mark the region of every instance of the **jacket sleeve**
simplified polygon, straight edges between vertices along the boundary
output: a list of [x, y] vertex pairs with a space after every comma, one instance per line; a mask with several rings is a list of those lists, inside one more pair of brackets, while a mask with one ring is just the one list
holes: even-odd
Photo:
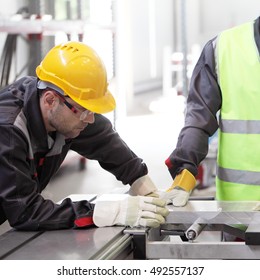
[[114, 129], [110, 121], [104, 116], [99, 114], [95, 114], [95, 122], [87, 126], [87, 128], [76, 138], [72, 140], [71, 149], [89, 159], [97, 160], [102, 168], [111, 173], [120, 181], [124, 184], [131, 184], [138, 178], [147, 174], [148, 172], [147, 167], [143, 160], [136, 155]]
[[187, 105], [185, 119], [185, 124], [179, 135], [176, 148], [165, 162], [168, 168], [170, 173], [173, 178], [184, 169], [188, 169], [195, 177], [197, 174], [197, 168], [201, 161], [206, 157], [208, 150], [208, 140], [218, 128], [218, 124], [217, 113], [220, 109], [222, 100], [219, 86], [217, 80], [216, 68], [214, 51], [216, 38], [206, 44], [194, 69], [191, 80], [189, 94], [187, 100]]
[[94, 225], [92, 219], [94, 206], [87, 201], [72, 202], [70, 199], [65, 199], [60, 205], [55, 203], [50, 200], [45, 199], [41, 196], [37, 180], [33, 178], [31, 167], [31, 163], [32, 159], [28, 159], [28, 144], [22, 132], [17, 128], [11, 125], [0, 125], [0, 171], [0, 205], [1, 221], [8, 219], [11, 226], [20, 230], [51, 230]]

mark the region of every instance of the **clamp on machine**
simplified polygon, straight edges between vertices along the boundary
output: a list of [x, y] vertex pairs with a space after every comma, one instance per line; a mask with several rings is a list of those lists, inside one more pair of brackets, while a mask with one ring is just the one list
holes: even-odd
[[260, 221], [259, 202], [249, 201], [189, 201], [185, 207], [175, 207], [171, 205], [168, 206], [170, 213], [166, 219], [166, 223], [157, 229], [126, 228], [123, 233], [132, 235], [133, 245], [133, 258], [136, 259], [260, 259]]

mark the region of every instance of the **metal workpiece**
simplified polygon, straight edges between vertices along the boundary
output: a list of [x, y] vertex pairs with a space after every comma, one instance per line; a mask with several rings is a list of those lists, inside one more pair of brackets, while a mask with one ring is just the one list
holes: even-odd
[[206, 242], [183, 242], [178, 236], [174, 236], [168, 241], [158, 242], [160, 241], [148, 242], [146, 248], [146, 253], [147, 259], [222, 259], [226, 260], [245, 259], [260, 259], [260, 245], [254, 245], [248, 246], [243, 242], [224, 242], [218, 241]]
[[11, 230], [7, 232], [0, 236], [0, 260], [5, 259], [14, 252], [19, 247], [23, 246], [28, 243], [32, 240], [36, 238], [43, 233], [41, 232], [28, 232], [30, 231], [18, 232], [12, 228]]
[[119, 259], [127, 257], [132, 253], [132, 236], [128, 234], [124, 234], [112, 241], [107, 244], [106, 248], [101, 250], [88, 259], [92, 260], [104, 260]]
[[169, 236], [164, 234], [163, 235], [162, 229], [161, 227], [155, 228], [144, 228], [140, 227], [142, 228], [126, 228], [124, 231], [125, 234], [128, 234], [132, 236], [133, 251], [132, 254], [133, 259], [140, 260], [148, 259], [147, 250], [149, 244], [153, 244], [155, 242], [161, 242], [169, 240]]
[[11, 235], [6, 233], [6, 236], [12, 239], [22, 237], [26, 235], [27, 239], [11, 248], [7, 254], [6, 250], [2, 253], [1, 253], [2, 249], [0, 246], [0, 252], [3, 259], [13, 259], [20, 260], [18, 259], [51, 260], [69, 260], [73, 259], [76, 260], [111, 259], [123, 259], [128, 257], [132, 250], [131, 247], [131, 236], [122, 234], [125, 227], [105, 227], [103, 228], [95, 228], [76, 230], [71, 229], [65, 230], [49, 231], [38, 233], [25, 233], [16, 231]]
[[162, 225], [161, 227], [153, 228], [143, 227], [131, 228], [129, 227], [125, 228], [124, 233], [127, 234], [134, 236], [132, 237], [141, 236], [145, 236], [146, 241], [155, 241], [153, 240], [159, 241], [164, 240], [166, 235], [162, 233], [162, 226], [168, 226], [166, 225]]
[[260, 223], [260, 211], [253, 210], [258, 206], [259, 202], [249, 201], [189, 201], [186, 206], [182, 207], [175, 207], [169, 204], [168, 208], [170, 212], [166, 219], [166, 223], [171, 223], [175, 224], [180, 223], [192, 224], [199, 218], [203, 218], [205, 222], [210, 221], [211, 224], [244, 224], [248, 225], [252, 223], [256, 224]]
[[[241, 201], [237, 202], [197, 201], [189, 201], [185, 207], [176, 207], [169, 205], [170, 214], [166, 219], [166, 224], [161, 226], [161, 233], [168, 234], [169, 239], [160, 241], [157, 239], [146, 241], [146, 259], [230, 259], [260, 259], [260, 212], [255, 209], [259, 209], [259, 202], [247, 202]], [[231, 235], [230, 241], [224, 238], [226, 234]], [[181, 231], [185, 233], [186, 241], [183, 237], [183, 233], [178, 235]]]
[[[233, 241], [231, 242], [223, 241], [221, 233], [216, 231], [207, 232], [203, 230], [196, 240], [189, 242], [182, 239], [181, 236], [175, 235], [166, 236], [161, 234], [161, 228], [157, 228], [142, 232], [143, 236], [138, 231], [139, 247], [144, 250], [140, 255], [145, 257], [143, 259], [221, 259], [225, 260], [246, 259], [260, 259], [260, 245], [249, 245], [249, 246], [242, 241], [238, 242]], [[139, 254], [138, 257], [133, 259], [141, 259]], [[215, 226], [219, 228], [220, 224]], [[133, 239], [135, 238], [133, 230]], [[139, 239], [141, 235], [143, 239]]]
[[245, 244], [250, 245], [260, 245], [260, 224], [253, 223], [249, 225], [245, 231]]
[[132, 236], [132, 248], [133, 250], [132, 255], [133, 259], [135, 259], [142, 260], [147, 259], [146, 249], [147, 243], [150, 240], [162, 240], [165, 238], [162, 234], [161, 236], [161, 231], [160, 227], [154, 229], [144, 228], [146, 227], [131, 228], [127, 227], [124, 231], [124, 233]]

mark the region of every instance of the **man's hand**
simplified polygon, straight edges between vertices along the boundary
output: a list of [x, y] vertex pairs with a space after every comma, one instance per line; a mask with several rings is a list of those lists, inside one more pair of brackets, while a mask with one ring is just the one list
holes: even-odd
[[118, 225], [121, 225], [133, 227], [137, 227], [141, 226], [154, 228], [158, 227], [165, 222], [165, 217], [169, 214], [169, 210], [166, 207], [166, 201], [162, 199], [158, 198], [139, 196], [129, 196], [123, 200], [115, 201], [97, 201], [95, 207], [93, 216], [94, 224], [99, 227]]
[[177, 207], [181, 207], [186, 205], [189, 199], [190, 194], [194, 188], [196, 184], [196, 180], [192, 173], [191, 173], [186, 169], [184, 169], [176, 176], [171, 187], [165, 191], [158, 190], [148, 175], [141, 177], [134, 182], [131, 186], [129, 193], [131, 195], [140, 195], [150, 197], [158, 198], [166, 200], [167, 204], [173, 203], [172, 205]]
[[148, 195], [148, 196], [153, 197], [158, 197], [167, 201], [168, 204], [172, 203], [174, 205], [172, 206], [181, 207], [186, 205], [189, 199], [190, 194], [196, 184], [196, 180], [194, 176], [186, 169], [184, 169], [181, 173], [176, 176], [173, 183], [171, 187], [165, 191], [156, 191], [149, 194]]
[[153, 192], [157, 191], [157, 189], [155, 185], [149, 175], [145, 175], [141, 177], [140, 177], [136, 180], [132, 184], [129, 191], [129, 194], [133, 196], [138, 196], [136, 195], [145, 196]]
[[185, 190], [180, 187], [176, 186], [172, 191], [166, 191], [162, 197], [167, 197], [167, 201], [169, 201], [171, 202], [173, 206], [180, 207], [182, 207], [186, 205], [189, 199], [190, 194], [191, 193]]

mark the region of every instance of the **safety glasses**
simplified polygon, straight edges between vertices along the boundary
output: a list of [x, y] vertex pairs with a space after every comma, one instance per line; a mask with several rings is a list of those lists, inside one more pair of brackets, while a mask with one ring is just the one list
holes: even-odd
[[59, 98], [72, 112], [76, 114], [80, 114], [80, 118], [79, 116], [80, 121], [82, 121], [86, 120], [87, 117], [93, 114], [94, 114], [94, 113], [88, 110], [85, 110], [83, 111], [79, 109], [74, 106], [69, 102], [68, 102], [64, 96], [57, 91], [55, 91], [55, 93]]

